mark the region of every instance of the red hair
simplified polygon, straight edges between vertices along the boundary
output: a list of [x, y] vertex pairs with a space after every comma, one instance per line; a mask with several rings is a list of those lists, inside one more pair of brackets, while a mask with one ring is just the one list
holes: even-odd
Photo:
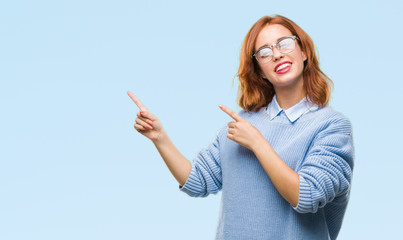
[[250, 57], [255, 51], [254, 47], [258, 36], [261, 30], [268, 25], [278, 24], [283, 26], [289, 30], [292, 34], [298, 37], [297, 42], [307, 58], [304, 62], [303, 76], [304, 84], [304, 88], [310, 102], [314, 103], [321, 107], [329, 103], [333, 83], [330, 78], [325, 75], [320, 69], [313, 42], [306, 32], [301, 29], [298, 25], [291, 20], [281, 15], [275, 15], [273, 16], [265, 16], [259, 19], [252, 27], [247, 34], [242, 45], [240, 57], [240, 63], [237, 75], [239, 79], [239, 84], [237, 100], [239, 106], [246, 111], [258, 111], [261, 107], [266, 106], [271, 102], [275, 93], [273, 85], [268, 81], [262, 77], [260, 68], [255, 58]]

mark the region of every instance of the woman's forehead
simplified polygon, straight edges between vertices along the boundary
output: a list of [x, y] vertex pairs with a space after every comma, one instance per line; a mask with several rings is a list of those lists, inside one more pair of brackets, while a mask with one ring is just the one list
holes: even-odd
[[257, 49], [263, 45], [271, 45], [276, 43], [280, 38], [293, 35], [292, 34], [290, 30], [289, 30], [285, 27], [281, 25], [277, 24], [272, 24], [274, 25], [268, 25], [263, 28], [258, 35], [255, 46], [255, 49]]

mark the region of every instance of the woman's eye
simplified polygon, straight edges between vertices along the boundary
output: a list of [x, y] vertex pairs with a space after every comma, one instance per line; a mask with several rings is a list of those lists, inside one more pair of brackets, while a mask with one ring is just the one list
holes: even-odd
[[284, 40], [279, 43], [279, 47], [282, 48], [286, 48], [290, 46], [291, 44], [291, 40], [290, 42], [287, 38], [286, 40]]
[[261, 50], [260, 53], [260, 57], [263, 58], [268, 57], [272, 55], [272, 52], [269, 50]]
[[289, 46], [290, 44], [287, 42], [283, 42], [281, 43], [280, 44], [280, 48], [284, 48]]

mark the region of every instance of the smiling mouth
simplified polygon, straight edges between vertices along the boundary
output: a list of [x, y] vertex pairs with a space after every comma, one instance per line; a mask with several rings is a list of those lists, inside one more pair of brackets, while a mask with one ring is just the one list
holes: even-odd
[[289, 67], [293, 64], [289, 63], [291, 62], [287, 62], [280, 65], [281, 66], [276, 67], [275, 72], [281, 72], [282, 69]]

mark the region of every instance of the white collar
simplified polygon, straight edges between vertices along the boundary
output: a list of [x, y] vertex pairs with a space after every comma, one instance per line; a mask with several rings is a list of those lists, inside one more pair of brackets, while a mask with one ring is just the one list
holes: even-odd
[[290, 108], [286, 109], [288, 110], [283, 110], [279, 105], [276, 98], [276, 95], [274, 95], [272, 100], [266, 109], [268, 112], [271, 120], [280, 115], [282, 111], [283, 111], [289, 120], [293, 123], [305, 113], [309, 111], [314, 111], [318, 109], [319, 107], [315, 104], [308, 101], [306, 97], [305, 97], [298, 103]]

